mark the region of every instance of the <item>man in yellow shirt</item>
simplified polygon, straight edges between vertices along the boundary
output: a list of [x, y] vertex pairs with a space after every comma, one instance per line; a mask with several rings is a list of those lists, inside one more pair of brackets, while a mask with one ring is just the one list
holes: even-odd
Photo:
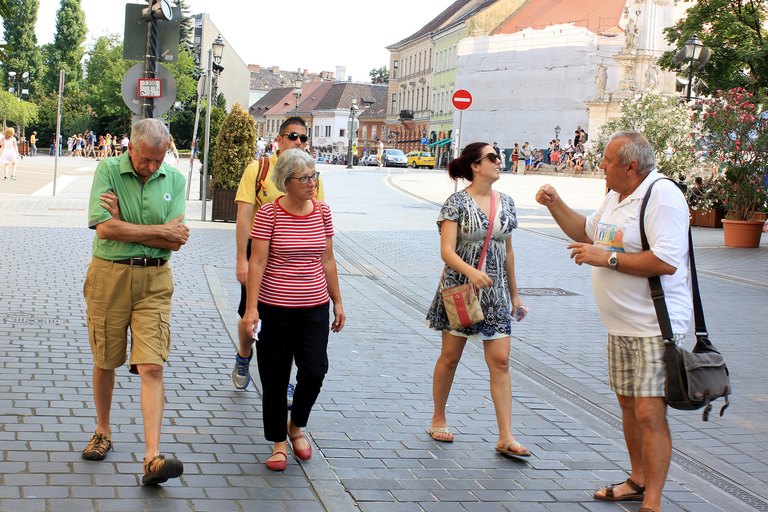
[[[306, 150], [308, 140], [306, 122], [298, 116], [286, 119], [280, 127], [279, 134], [276, 139], [279, 149], [268, 158], [268, 172], [261, 180], [263, 159], [256, 160], [246, 168], [240, 181], [235, 200], [238, 207], [236, 230], [236, 270], [237, 278], [241, 285], [241, 299], [238, 311], [241, 319], [238, 325], [238, 331], [240, 347], [236, 357], [236, 363], [231, 378], [236, 388], [245, 389], [250, 382], [249, 365], [253, 353], [252, 348], [253, 341], [252, 334], [246, 331], [242, 318], [245, 312], [246, 296], [246, 284], [251, 242], [250, 235], [255, 215], [260, 207], [273, 201], [284, 194], [276, 188], [271, 178], [272, 173], [279, 154], [283, 151], [296, 148]], [[316, 193], [316, 199], [323, 201], [324, 195], [323, 180], [319, 178]]]

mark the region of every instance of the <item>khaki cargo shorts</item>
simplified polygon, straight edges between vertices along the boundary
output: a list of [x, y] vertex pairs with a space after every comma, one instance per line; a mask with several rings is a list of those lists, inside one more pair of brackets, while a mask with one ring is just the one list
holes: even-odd
[[127, 330], [131, 328], [130, 373], [137, 373], [136, 364], [164, 364], [169, 355], [171, 346], [170, 321], [171, 300], [174, 290], [171, 268], [169, 264], [157, 267], [134, 267], [94, 257], [88, 269], [84, 286], [84, 290], [89, 338], [95, 365], [103, 369], [116, 369], [127, 361], [128, 343]]

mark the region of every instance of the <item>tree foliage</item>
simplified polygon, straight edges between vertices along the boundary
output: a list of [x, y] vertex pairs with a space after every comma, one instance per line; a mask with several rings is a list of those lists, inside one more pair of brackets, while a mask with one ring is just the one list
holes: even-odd
[[658, 171], [668, 176], [676, 178], [681, 174], [686, 174], [697, 165], [697, 141], [701, 139], [701, 125], [692, 119], [690, 107], [684, 104], [679, 104], [674, 97], [664, 97], [656, 93], [649, 92], [630, 100], [624, 100], [621, 104], [621, 117], [610, 121], [601, 127], [599, 135], [595, 140], [595, 145], [588, 155], [592, 164], [597, 165], [612, 133], [625, 130], [635, 130], [644, 134], [654, 149]]
[[31, 98], [35, 97], [38, 86], [42, 73], [42, 60], [35, 33], [39, 0], [6, 0], [9, 16], [3, 16], [4, 36], [8, 44], [6, 51], [7, 60], [2, 64], [3, 83], [7, 84], [5, 91], [9, 86], [17, 87], [8, 81], [8, 72], [16, 72], [18, 78], [25, 72], [29, 72], [30, 82], [22, 87], [29, 89]]
[[122, 58], [122, 42], [119, 36], [114, 35], [100, 37], [89, 54], [90, 59], [87, 65], [87, 101], [94, 113], [99, 119], [99, 133], [126, 133], [132, 114], [123, 101], [121, 93], [121, 85], [125, 73], [132, 64]]
[[384, 83], [389, 83], [389, 72], [387, 67], [384, 66], [377, 69], [373, 68], [369, 73], [370, 78], [371, 76], [371, 84]]
[[673, 70], [672, 58], [692, 34], [696, 33], [706, 47], [712, 50], [712, 55], [706, 69], [708, 75], [706, 79], [710, 91], [731, 89], [735, 87], [742, 87], [752, 92], [768, 88], [768, 45], [766, 39], [768, 35], [768, 2], [760, 0], [696, 0], [686, 12], [686, 16], [671, 27], [665, 29], [666, 38], [676, 49], [665, 53], [659, 61], [662, 67]]
[[253, 118], [244, 110], [240, 104], [236, 103], [224, 120], [217, 136], [217, 146], [213, 162], [214, 173], [213, 186], [217, 188], [230, 189], [237, 188], [245, 167], [255, 160], [256, 150], [255, 123]]
[[27, 125], [37, 120], [38, 114], [38, 106], [30, 101], [20, 100], [13, 94], [6, 91], [0, 91], [0, 115], [11, 124]]
[[58, 90], [60, 70], [65, 70], [68, 88], [73, 88], [82, 78], [82, 68], [81, 63], [84, 53], [83, 45], [86, 39], [87, 29], [85, 22], [85, 15], [81, 8], [81, 0], [61, 0], [61, 6], [57, 13], [56, 32], [53, 43], [46, 46], [44, 51], [46, 68], [42, 81], [43, 91], [47, 93], [53, 92]]

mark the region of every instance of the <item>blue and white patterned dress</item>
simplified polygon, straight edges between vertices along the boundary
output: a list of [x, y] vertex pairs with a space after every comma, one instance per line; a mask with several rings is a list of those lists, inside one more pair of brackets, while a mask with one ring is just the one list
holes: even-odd
[[[472, 326], [455, 331], [451, 330], [442, 299], [442, 290], [468, 282], [468, 278], [446, 265], [444, 274], [426, 317], [430, 329], [451, 332], [457, 335], [481, 339], [494, 339], [511, 334], [511, 299], [507, 282], [505, 241], [518, 226], [513, 198], [504, 194], [500, 194], [501, 200], [498, 204], [491, 237], [482, 270], [493, 280], [494, 285], [478, 290], [478, 294], [485, 320]], [[437, 221], [439, 231], [443, 219], [458, 222], [456, 253], [463, 261], [477, 268], [489, 227], [489, 219], [465, 189], [450, 196], [443, 205]]]

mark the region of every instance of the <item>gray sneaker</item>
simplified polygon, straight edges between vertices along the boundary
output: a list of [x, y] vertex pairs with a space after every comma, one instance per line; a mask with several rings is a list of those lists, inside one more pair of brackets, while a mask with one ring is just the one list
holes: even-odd
[[246, 389], [250, 381], [249, 365], [253, 355], [253, 351], [252, 349], [251, 354], [248, 358], [243, 358], [236, 352], [236, 363], [232, 375], [232, 379], [234, 386], [238, 389]]

